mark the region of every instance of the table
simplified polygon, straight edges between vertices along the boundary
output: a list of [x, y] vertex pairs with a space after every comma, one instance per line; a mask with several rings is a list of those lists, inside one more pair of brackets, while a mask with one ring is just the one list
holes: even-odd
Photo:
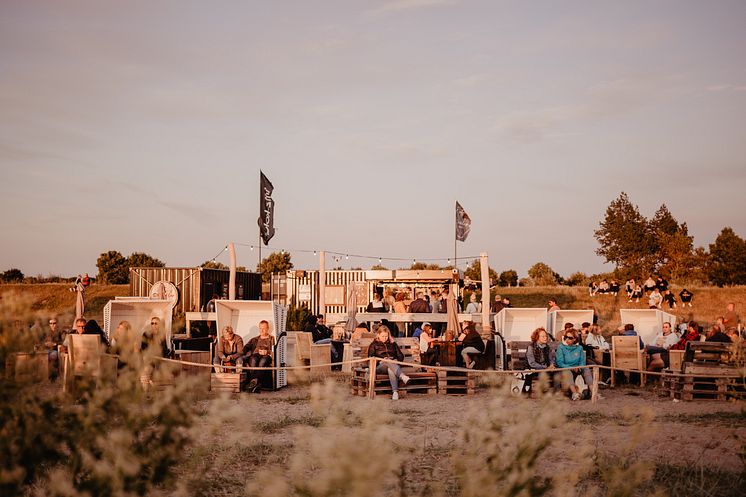
[[437, 348], [438, 352], [436, 360], [442, 366], [458, 366], [462, 361], [460, 354], [463, 347], [462, 342], [458, 341], [440, 341], [436, 340], [430, 345], [434, 348]]

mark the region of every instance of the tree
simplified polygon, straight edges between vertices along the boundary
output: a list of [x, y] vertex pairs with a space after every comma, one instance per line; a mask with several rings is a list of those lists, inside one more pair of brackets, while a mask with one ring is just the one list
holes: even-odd
[[291, 255], [287, 252], [274, 252], [263, 259], [257, 268], [257, 272], [261, 273], [263, 282], [269, 282], [271, 279], [271, 274], [276, 273], [284, 273], [288, 270], [293, 268], [293, 264], [291, 261]]
[[[631, 203], [626, 193], [622, 192], [618, 198], [612, 201], [606, 210], [605, 217], [599, 224], [599, 229], [594, 231], [594, 236], [600, 245], [596, 252], [599, 256], [605, 257], [606, 262], [614, 263], [618, 269], [628, 270], [636, 274], [644, 274], [653, 271], [656, 264], [655, 237], [645, 217], [641, 215], [637, 207]], [[659, 221], [663, 227], [668, 225], [663, 213]]]
[[133, 267], [165, 267], [165, 263], [156, 258], [144, 253], [138, 252], [133, 252], [127, 259], [127, 264], [128, 268]]
[[588, 278], [586, 274], [580, 271], [578, 271], [573, 273], [565, 280], [565, 284], [569, 286], [584, 286], [588, 284]]
[[96, 265], [98, 269], [98, 280], [104, 284], [126, 284], [129, 280], [129, 271], [126, 258], [119, 251], [109, 251], [101, 254], [97, 260]]
[[[467, 279], [467, 278], [473, 281], [481, 281], [482, 276], [481, 273], [481, 259], [474, 259], [464, 272], [464, 278]], [[490, 278], [489, 286], [491, 286], [498, 283], [499, 277], [496, 271], [491, 268], [488, 268], [489, 280]]]
[[510, 269], [504, 271], [500, 273], [498, 281], [499, 286], [506, 287], [517, 286], [518, 282], [518, 274], [514, 269]]
[[690, 270], [689, 265], [693, 262], [692, 258], [693, 248], [693, 237], [688, 235], [688, 230], [685, 222], [677, 231], [670, 233], [659, 230], [657, 242], [659, 250], [659, 262], [658, 273], [665, 278], [672, 280], [679, 280], [685, 278]]
[[388, 268], [384, 266], [379, 263], [372, 266], [371, 266], [370, 270], [388, 270]]
[[21, 270], [16, 268], [12, 268], [3, 272], [0, 276], [0, 281], [8, 283], [20, 282], [24, 280], [24, 275]]
[[561, 277], [558, 273], [554, 272], [550, 266], [542, 262], [538, 262], [528, 269], [528, 275], [536, 286], [552, 286], [561, 283]]
[[437, 270], [442, 268], [437, 264], [427, 264], [423, 262], [416, 262], [411, 265], [409, 269], [412, 270]]
[[220, 262], [209, 260], [211, 261], [206, 261], [202, 263], [200, 267], [208, 269], [217, 269], [228, 270], [229, 268], [228, 266]]
[[746, 241], [736, 234], [731, 227], [725, 227], [720, 233], [716, 239], [714, 244], [710, 244], [710, 260], [708, 266], [708, 275], [711, 282], [719, 286], [734, 284], [746, 284]]

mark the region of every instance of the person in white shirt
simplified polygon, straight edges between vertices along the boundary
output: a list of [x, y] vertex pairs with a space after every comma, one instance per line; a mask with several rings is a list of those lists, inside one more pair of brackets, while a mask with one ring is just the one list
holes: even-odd
[[438, 354], [438, 350], [437, 341], [434, 341], [431, 324], [428, 322], [424, 322], [421, 328], [421, 332], [419, 336], [420, 356], [421, 364], [426, 365], [434, 365]]
[[661, 308], [661, 304], [663, 300], [662, 296], [657, 288], [654, 288], [649, 297], [649, 306], [651, 309], [656, 308]]
[[668, 350], [679, 341], [679, 336], [673, 332], [672, 325], [668, 322], [664, 322], [661, 331], [654, 340], [653, 344], [647, 344], [647, 352], [651, 357], [650, 363], [648, 367], [648, 371], [658, 371], [668, 366]]
[[585, 341], [585, 345], [590, 347], [597, 348], [601, 350], [610, 350], [610, 345], [606, 340], [601, 333], [598, 325], [591, 325], [589, 328], [589, 332], [587, 336]]

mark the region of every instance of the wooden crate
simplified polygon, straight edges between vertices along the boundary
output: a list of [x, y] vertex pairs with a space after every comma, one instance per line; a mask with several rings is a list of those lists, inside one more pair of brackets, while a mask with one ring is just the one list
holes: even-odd
[[242, 373], [212, 373], [211, 378], [211, 391], [216, 392], [239, 393], [242, 377]]
[[663, 397], [668, 397], [672, 399], [681, 399], [681, 388], [682, 382], [679, 381], [680, 377], [676, 376], [661, 376], [661, 387], [658, 391], [659, 395]]
[[[423, 371], [406, 371], [404, 372], [410, 379], [406, 385], [399, 383], [399, 391], [401, 397], [408, 393], [415, 394], [427, 394], [432, 395], [437, 392], [437, 377], [435, 373], [429, 370]], [[351, 393], [354, 395], [367, 396], [369, 388], [369, 370], [366, 368], [354, 368], [351, 382]], [[391, 395], [392, 391], [388, 376], [387, 374], [377, 374], [375, 380], [374, 395], [383, 394]]]
[[310, 347], [310, 365], [313, 366], [310, 371], [310, 376], [312, 380], [322, 380], [326, 377], [331, 374], [332, 369], [331, 356], [331, 344], [312, 344]]
[[681, 398], [686, 401], [695, 400], [726, 400], [727, 393], [728, 379], [722, 378], [715, 378], [703, 376], [702, 377], [694, 376], [684, 376], [680, 377], [681, 385]]
[[9, 354], [6, 360], [6, 378], [13, 379], [15, 382], [22, 383], [43, 382], [48, 380], [48, 354], [45, 352], [37, 353], [19, 353]]
[[467, 370], [461, 371], [441, 371], [437, 372], [438, 380], [438, 393], [445, 395], [463, 395], [474, 394], [476, 389], [476, 373]]

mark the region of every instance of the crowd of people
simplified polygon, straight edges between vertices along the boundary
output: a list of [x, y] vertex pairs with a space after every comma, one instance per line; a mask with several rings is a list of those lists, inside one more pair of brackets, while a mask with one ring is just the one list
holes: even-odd
[[[574, 400], [589, 397], [587, 393], [582, 397], [574, 379], [581, 374], [587, 386], [591, 384], [590, 371], [587, 366], [591, 364], [601, 364], [603, 352], [610, 351], [612, 346], [601, 333], [599, 326], [584, 321], [578, 331], [573, 323], [565, 323], [557, 343], [552, 344], [551, 337], [544, 327], [535, 329], [531, 336], [531, 343], [526, 350], [526, 359], [529, 369], [549, 373], [556, 389], [564, 391]], [[670, 350], [686, 350], [688, 342], [703, 341], [725, 343], [739, 343], [743, 339], [740, 330], [740, 318], [735, 310], [735, 303], [731, 302], [727, 305], [725, 314], [717, 318], [716, 322], [706, 329], [695, 321], [683, 322], [678, 330], [669, 322], [664, 322], [653, 343], [645, 344], [632, 323], [626, 323], [617, 330], [620, 336], [637, 336], [640, 348], [650, 359], [645, 368], [649, 371], [660, 371], [670, 366]], [[559, 368], [573, 368], [568, 370], [552, 372]]]
[[[624, 290], [628, 299], [628, 303], [639, 303], [647, 299], [648, 308], [662, 309], [665, 304], [670, 309], [675, 309], [680, 302], [682, 307], [693, 307], [694, 294], [685, 288], [678, 293], [678, 301], [675, 294], [669, 287], [669, 282], [660, 275], [651, 275], [642, 283], [631, 278], [624, 283]], [[620, 292], [620, 283], [615, 279], [604, 279], [599, 282], [594, 280], [589, 283], [588, 287], [590, 296], [607, 295], [617, 296]]]

